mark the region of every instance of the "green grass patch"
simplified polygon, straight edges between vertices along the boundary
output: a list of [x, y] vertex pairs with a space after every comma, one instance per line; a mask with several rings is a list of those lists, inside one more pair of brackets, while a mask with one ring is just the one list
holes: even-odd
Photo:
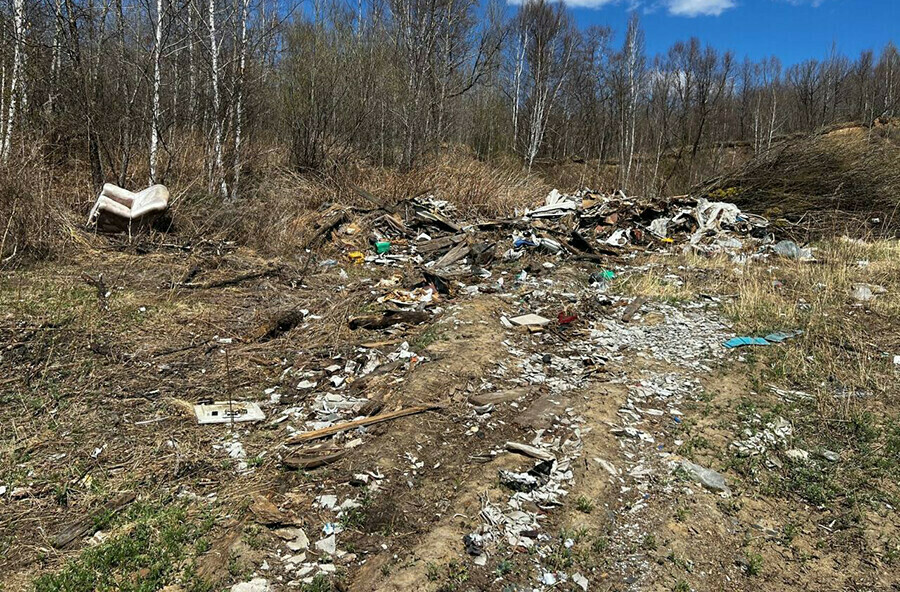
[[184, 505], [155, 505], [135, 504], [118, 518], [100, 517], [96, 525], [104, 527], [117, 525], [115, 534], [102, 543], [86, 549], [57, 572], [40, 576], [33, 583], [33, 592], [83, 592], [100, 591], [153, 592], [171, 583], [180, 575], [191, 590], [204, 589], [203, 584], [194, 579], [191, 551], [212, 526], [212, 519], [208, 517], [191, 520]]

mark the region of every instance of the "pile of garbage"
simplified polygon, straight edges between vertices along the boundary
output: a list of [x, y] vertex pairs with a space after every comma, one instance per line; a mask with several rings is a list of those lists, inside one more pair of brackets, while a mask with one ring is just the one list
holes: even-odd
[[350, 263], [401, 267], [412, 264], [421, 270], [424, 278], [420, 283], [400, 286], [401, 292], [386, 297], [385, 301], [407, 310], [424, 308], [440, 297], [470, 287], [472, 277], [486, 279], [495, 260], [517, 260], [529, 251], [559, 258], [571, 257], [599, 263], [609, 258], [623, 256], [635, 249], [682, 247], [684, 251], [707, 255], [725, 253], [740, 261], [772, 255], [802, 260], [813, 260], [813, 252], [790, 241], [777, 242], [766, 218], [741, 211], [735, 204], [685, 196], [651, 199], [626, 196], [622, 191], [606, 194], [583, 189], [569, 195], [553, 189], [542, 204], [511, 218], [461, 223], [452, 204], [429, 195], [416, 197], [392, 206], [380, 204], [363, 220], [336, 206], [326, 213], [319, 225], [323, 235], [333, 235], [345, 247]]
[[711, 202], [703, 198], [678, 197], [665, 200], [644, 200], [628, 197], [621, 191], [611, 194], [596, 193], [586, 190], [566, 196], [554, 189], [547, 197], [544, 205], [527, 212], [524, 218], [542, 222], [553, 220], [570, 230], [573, 237], [577, 234], [607, 246], [646, 245], [656, 242], [670, 243], [677, 242], [686, 244], [688, 248], [706, 253], [740, 249], [744, 246], [743, 238], [772, 241], [767, 232], [768, 221], [760, 216], [744, 213], [733, 203]]

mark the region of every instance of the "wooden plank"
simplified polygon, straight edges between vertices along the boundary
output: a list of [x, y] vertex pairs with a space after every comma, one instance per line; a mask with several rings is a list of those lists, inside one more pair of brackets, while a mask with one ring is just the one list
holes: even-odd
[[466, 234], [457, 234], [426, 241], [415, 242], [416, 250], [423, 254], [451, 248], [466, 239]]
[[420, 324], [430, 319], [432, 315], [423, 311], [396, 311], [390, 310], [379, 314], [354, 317], [349, 320], [349, 326], [351, 330], [355, 330], [359, 328], [372, 329], [383, 329], [400, 323], [415, 324]]
[[451, 249], [438, 260], [435, 263], [434, 267], [438, 269], [452, 264], [466, 257], [470, 251], [469, 246], [465, 243], [461, 243]]
[[621, 319], [623, 323], [628, 323], [641, 307], [648, 300], [644, 296], [639, 296], [634, 299], [626, 308]]
[[416, 406], [412, 407], [344, 423], [313, 431], [295, 435], [288, 439], [285, 443], [287, 445], [294, 445], [313, 440], [333, 435], [358, 427], [362, 427], [393, 420], [399, 418], [424, 412], [429, 410], [438, 409], [438, 406]]
[[315, 455], [292, 455], [283, 459], [283, 464], [288, 467], [294, 469], [302, 469], [306, 470], [313, 469], [338, 461], [346, 455], [347, 450], [339, 450], [341, 451]]
[[536, 447], [521, 443], [509, 441], [504, 445], [508, 451], [514, 452], [540, 460], [546, 461], [549, 460], [556, 460], [556, 457], [551, 453], [545, 450]]
[[470, 396], [469, 400], [473, 405], [480, 406], [505, 402], [515, 401], [533, 392], [536, 389], [529, 387], [523, 387], [508, 390], [489, 393], [484, 393], [476, 395]]
[[93, 533], [98, 529], [97, 525], [100, 518], [113, 516], [134, 500], [136, 495], [132, 492], [121, 494], [100, 508], [89, 515], [81, 518], [63, 527], [61, 531], [53, 537], [52, 544], [55, 548], [64, 548], [77, 539]]

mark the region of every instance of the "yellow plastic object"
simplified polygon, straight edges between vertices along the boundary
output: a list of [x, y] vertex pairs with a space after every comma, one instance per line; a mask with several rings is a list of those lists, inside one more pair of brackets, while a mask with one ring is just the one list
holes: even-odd
[[363, 264], [365, 257], [363, 253], [359, 251], [353, 251], [349, 253], [348, 252], [348, 256], [351, 261], [356, 264]]

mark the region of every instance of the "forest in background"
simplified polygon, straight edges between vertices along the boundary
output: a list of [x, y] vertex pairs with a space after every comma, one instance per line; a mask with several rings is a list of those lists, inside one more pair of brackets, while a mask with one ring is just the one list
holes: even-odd
[[775, 56], [756, 63], [692, 38], [674, 44], [665, 54], [648, 55], [637, 14], [618, 37], [609, 27], [578, 28], [565, 4], [536, 0], [514, 9], [496, 1], [460, 0], [321, 0], [290, 5], [269, 0], [149, 0], [130, 4], [122, 0], [13, 0], [3, 8], [0, 32], [0, 158], [10, 174], [39, 170], [45, 181], [35, 190], [36, 172], [6, 193], [6, 214], [12, 195], [45, 192], [66, 177], [75, 191], [96, 191], [104, 181], [135, 188], [156, 181], [231, 203], [254, 194], [271, 170], [333, 179], [355, 165], [408, 173], [430, 159], [461, 147], [481, 161], [515, 163], [528, 173], [536, 165], [575, 161], [599, 170], [611, 166], [614, 188], [651, 196], [680, 193], [735, 163], [735, 146], [751, 155], [766, 151], [779, 136], [810, 133], [840, 121], [872, 122], [900, 111], [900, 54], [894, 44], [850, 57], [832, 48], [823, 56], [785, 67]]

